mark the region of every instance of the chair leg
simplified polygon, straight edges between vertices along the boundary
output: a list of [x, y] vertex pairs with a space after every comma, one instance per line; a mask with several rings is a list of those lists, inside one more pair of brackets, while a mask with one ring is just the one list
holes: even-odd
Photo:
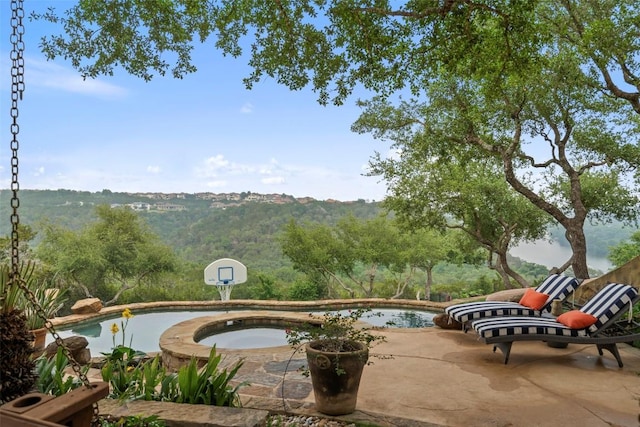
[[612, 343], [610, 344], [596, 344], [598, 351], [599, 355], [603, 356], [603, 351], [601, 350], [605, 349], [609, 351], [615, 358], [618, 363], [618, 365], [621, 369], [623, 367], [623, 363], [617, 347], [616, 343]]
[[493, 352], [494, 352], [499, 348], [503, 354], [504, 356], [504, 365], [508, 364], [512, 342], [505, 342], [503, 343], [495, 343], [493, 347]]

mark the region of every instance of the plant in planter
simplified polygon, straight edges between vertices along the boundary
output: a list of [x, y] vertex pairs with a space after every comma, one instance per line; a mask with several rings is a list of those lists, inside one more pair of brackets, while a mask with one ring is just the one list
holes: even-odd
[[24, 284], [28, 291], [33, 295], [33, 299], [39, 308], [37, 310], [28, 296], [21, 289], [15, 300], [15, 305], [22, 310], [26, 318], [26, 324], [28, 328], [34, 335], [34, 341], [33, 345], [36, 354], [41, 354], [44, 349], [47, 331], [45, 327], [46, 320], [53, 318], [62, 308], [66, 300], [65, 292], [58, 289], [50, 288], [45, 281], [40, 283], [35, 276], [36, 265], [34, 261], [29, 261], [23, 264], [20, 274]]
[[27, 325], [34, 335], [34, 348], [36, 353], [41, 353], [44, 349], [47, 331], [45, 327], [46, 320], [51, 319], [61, 310], [67, 299], [64, 291], [57, 289], [49, 288], [43, 284], [41, 285], [34, 280], [27, 278], [27, 285], [33, 294], [35, 300], [42, 310], [41, 315], [24, 296], [22, 300], [23, 309], [27, 320]]
[[[58, 289], [48, 288], [41, 286], [33, 285], [35, 286], [29, 286], [32, 291], [36, 301], [42, 309], [44, 316], [47, 320], [54, 318], [63, 307], [64, 304], [67, 300], [65, 292]], [[38, 315], [37, 311], [27, 303], [25, 302], [24, 312], [27, 318], [27, 325], [32, 330], [40, 329], [45, 327], [45, 319]]]
[[374, 345], [385, 340], [383, 335], [373, 333], [374, 327], [359, 320], [367, 313], [372, 316], [371, 309], [348, 310], [346, 314], [339, 312], [327, 312], [321, 317], [313, 316], [307, 324], [287, 330], [287, 341], [297, 352], [304, 347], [307, 357], [307, 367], [303, 372], [311, 376], [317, 410], [327, 415], [341, 415], [350, 413], [355, 410], [359, 385], [364, 366], [369, 364], [369, 349]]
[[[36, 303], [40, 306], [45, 317], [50, 318], [61, 308], [65, 300], [63, 293], [47, 290], [34, 279], [35, 262], [29, 261], [21, 263], [18, 272], [20, 279], [15, 283], [11, 283], [11, 266], [4, 264], [0, 267], [0, 341], [2, 345], [2, 355], [0, 359], [1, 378], [0, 391], [0, 402], [4, 403], [21, 396], [31, 389], [36, 378], [34, 371], [34, 353], [39, 354], [44, 348], [46, 331], [43, 327], [45, 323], [22, 288], [17, 283], [21, 283], [33, 296]], [[40, 341], [38, 341], [38, 329], [40, 333]]]

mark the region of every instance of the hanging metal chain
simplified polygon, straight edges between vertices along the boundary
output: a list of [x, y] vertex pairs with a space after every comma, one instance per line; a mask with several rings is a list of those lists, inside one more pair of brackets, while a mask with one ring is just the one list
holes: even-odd
[[11, 149], [12, 153], [11, 162], [11, 172], [12, 176], [11, 187], [12, 194], [11, 205], [12, 209], [11, 220], [12, 227], [11, 238], [11, 277], [13, 281], [19, 277], [19, 241], [18, 234], [19, 220], [18, 211], [19, 203], [18, 192], [19, 188], [18, 175], [18, 152], [19, 146], [18, 135], [19, 131], [18, 118], [19, 113], [18, 104], [22, 99], [24, 90], [24, 59], [23, 54], [25, 45], [23, 41], [24, 29], [23, 21], [24, 15], [22, 0], [11, 0], [12, 16], [11, 21], [12, 33], [10, 39], [12, 45], [11, 58], [12, 63], [11, 74], [12, 80], [11, 103], [11, 112], [12, 122], [10, 127], [12, 136], [11, 143]]
[[[12, 211], [11, 218], [12, 229], [11, 234], [11, 269], [9, 286], [18, 286], [23, 292], [39, 317], [45, 321], [45, 327], [53, 336], [57, 345], [62, 348], [65, 355], [69, 360], [76, 375], [86, 387], [92, 388], [91, 384], [87, 377], [60, 336], [55, 330], [43, 309], [20, 275], [19, 226], [20, 222], [18, 212], [20, 201], [18, 196], [19, 188], [19, 160], [18, 156], [19, 144], [18, 136], [19, 132], [18, 118], [19, 114], [19, 103], [22, 99], [25, 87], [24, 78], [24, 57], [25, 45], [23, 39], [24, 31], [24, 9], [23, 0], [11, 0], [12, 15], [11, 22], [12, 33], [10, 39], [12, 46], [10, 58], [12, 62], [11, 74], [12, 80], [11, 103], [11, 114], [12, 121], [10, 129], [12, 137], [11, 142], [11, 189], [12, 193], [11, 204]], [[93, 414], [92, 425], [100, 425], [98, 405], [96, 401], [93, 405]]]

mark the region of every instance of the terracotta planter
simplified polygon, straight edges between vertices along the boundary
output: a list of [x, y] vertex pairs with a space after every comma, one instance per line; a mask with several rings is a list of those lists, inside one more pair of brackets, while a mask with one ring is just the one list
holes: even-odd
[[309, 342], [306, 346], [307, 360], [312, 381], [317, 411], [329, 415], [342, 415], [354, 412], [356, 406], [358, 389], [363, 369], [368, 359], [368, 349], [363, 343], [353, 342], [353, 344], [361, 350], [350, 352], [328, 352], [322, 351], [322, 340]]
[[34, 337], [33, 347], [34, 349], [34, 357], [40, 356], [44, 350], [46, 341], [46, 337], [48, 332], [46, 328], [39, 328], [41, 329], [31, 330]]

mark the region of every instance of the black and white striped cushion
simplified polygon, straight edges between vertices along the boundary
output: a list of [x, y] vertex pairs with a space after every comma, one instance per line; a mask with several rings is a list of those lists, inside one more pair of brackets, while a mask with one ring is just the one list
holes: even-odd
[[521, 305], [516, 302], [490, 301], [481, 301], [454, 305], [447, 308], [445, 312], [459, 322], [464, 323], [469, 321], [488, 317], [503, 316], [540, 316], [541, 312]]
[[550, 311], [550, 307], [553, 300], [556, 299], [565, 300], [569, 295], [575, 291], [579, 284], [577, 278], [554, 274], [549, 276], [544, 282], [535, 289], [538, 292], [549, 295], [549, 296], [545, 305], [540, 311]]
[[595, 332], [600, 328], [626, 305], [630, 303], [639, 293], [636, 289], [628, 285], [616, 283], [612, 283], [607, 285], [594, 295], [580, 310], [585, 313], [591, 314], [598, 319], [595, 324], [589, 328], [589, 332]]
[[548, 336], [559, 336], [572, 337], [587, 336], [586, 330], [572, 329], [562, 324], [551, 318], [531, 317], [498, 317], [494, 318], [488, 318], [475, 321], [471, 324], [481, 338], [491, 338], [505, 336], [513, 336], [531, 334], [536, 334]]
[[555, 299], [559, 299], [563, 300], [577, 288], [579, 282], [574, 278], [555, 274], [547, 277], [543, 283], [536, 288], [536, 291], [542, 293], [549, 295], [544, 307], [540, 310], [536, 310], [523, 306], [516, 302], [496, 301], [486, 301], [458, 304], [450, 306], [445, 309], [445, 313], [457, 321], [463, 323], [482, 318], [500, 316], [540, 316], [543, 311], [549, 311], [551, 302]]

